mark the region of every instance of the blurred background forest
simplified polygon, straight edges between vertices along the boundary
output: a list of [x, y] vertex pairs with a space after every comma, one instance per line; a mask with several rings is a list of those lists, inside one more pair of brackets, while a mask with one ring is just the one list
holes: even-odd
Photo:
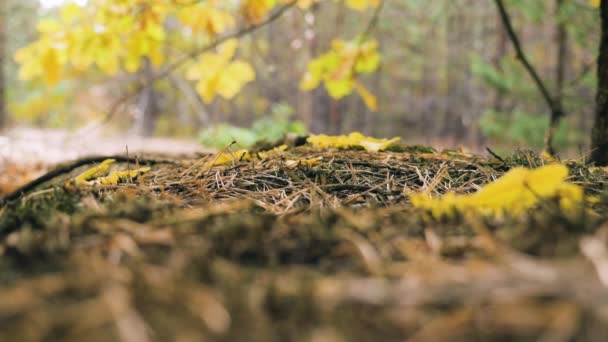
[[[155, 82], [138, 96], [129, 99], [109, 121], [106, 115], [114, 102], [130, 90], [134, 78], [145, 79], [151, 64], [134, 74], [120, 73], [110, 77], [93, 69], [49, 87], [38, 81], [21, 82], [14, 56], [17, 50], [37, 38], [36, 24], [42, 17], [57, 16], [59, 0], [1, 0], [0, 37], [2, 81], [6, 99], [0, 120], [5, 130], [17, 127], [57, 128], [73, 131], [93, 128], [116, 134], [194, 138], [207, 145], [217, 144], [220, 135], [238, 138], [246, 144], [257, 137], [274, 137], [286, 132], [342, 133], [356, 131], [375, 136], [400, 136], [405, 142], [447, 146], [464, 145], [474, 150], [486, 146], [510, 147], [523, 146], [542, 147], [544, 131], [548, 123], [548, 109], [537, 89], [517, 60], [492, 0], [453, 0], [447, 1], [387, 0], [373, 31], [382, 59], [378, 72], [363, 77], [364, 85], [378, 97], [378, 111], [370, 111], [359, 96], [353, 95], [337, 100], [330, 97], [322, 87], [310, 92], [300, 90], [299, 84], [310, 60], [328, 50], [334, 38], [352, 39], [362, 32], [374, 11], [354, 14], [343, 2], [325, 1], [304, 9], [294, 7], [279, 19], [242, 39], [238, 57], [254, 65], [257, 77], [232, 100], [217, 98], [207, 105], [189, 81], [175, 74]], [[555, 137], [556, 148], [577, 151], [586, 148], [593, 118], [595, 87], [595, 66], [600, 27], [597, 11], [587, 0], [508, 0], [507, 4], [525, 51], [543, 79], [562, 99], [567, 115]], [[162, 51], [169, 57], [181, 48], [167, 44]]]

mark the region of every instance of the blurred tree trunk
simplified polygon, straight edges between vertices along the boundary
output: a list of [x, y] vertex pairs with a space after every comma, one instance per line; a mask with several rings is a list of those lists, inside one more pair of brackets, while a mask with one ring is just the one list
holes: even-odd
[[7, 5], [6, 0], [1, 0], [0, 3], [0, 129], [4, 128], [6, 124], [7, 120], [6, 90], [5, 59], [7, 47], [6, 29], [7, 29], [6, 21], [7, 15]]
[[592, 147], [591, 161], [603, 166], [608, 165], [608, 0], [602, 0], [600, 6], [601, 28], [601, 35], [598, 59], [597, 76], [597, 83], [596, 104], [594, 125], [592, 130], [591, 149]]
[[153, 79], [153, 70], [149, 58], [145, 58], [143, 66], [143, 77], [146, 84], [141, 98], [140, 107], [141, 113], [140, 134], [145, 137], [149, 137], [153, 135], [156, 129], [157, 120], [159, 115], [159, 106], [156, 92], [154, 88]]
[[[336, 100], [338, 99], [330, 99], [329, 114], [329, 124], [328, 131], [332, 133], [340, 133], [342, 129], [343, 120], [343, 116], [344, 106], [345, 100]], [[335, 22], [334, 30], [338, 35], [344, 31], [344, 27], [346, 7], [344, 5], [340, 5], [337, 10], [334, 23]]]
[[[497, 25], [496, 30], [497, 35], [496, 40], [496, 53], [493, 59], [493, 63], [497, 70], [502, 71], [502, 67], [501, 63], [504, 56], [506, 55], [508, 47], [508, 39], [506, 31], [503, 25]], [[493, 108], [494, 112], [499, 113], [505, 110], [505, 95], [503, 90], [496, 88], [495, 95], [493, 103]], [[500, 20], [500, 16], [497, 12], [496, 16], [498, 21]]]
[[446, 48], [447, 49], [446, 72], [447, 94], [444, 118], [442, 126], [441, 137], [448, 140], [450, 145], [461, 142], [466, 133], [461, 110], [464, 106], [468, 107], [469, 101], [468, 95], [466, 91], [469, 75], [464, 75], [462, 71], [468, 67], [468, 62], [462, 56], [469, 53], [469, 46], [463, 43], [463, 35], [467, 30], [467, 12], [461, 10], [459, 1], [455, 1], [451, 8], [448, 9], [447, 17]]
[[556, 0], [556, 18], [557, 22], [556, 33], [556, 38], [557, 50], [555, 75], [556, 79], [556, 86], [555, 101], [560, 103], [560, 107], [563, 100], [563, 89], [566, 76], [567, 60], [568, 36], [565, 23], [561, 17], [561, 13], [563, 6], [564, 0]]
[[[565, 24], [561, 17], [564, 0], [556, 0], [555, 17], [557, 22], [555, 35], [556, 47], [555, 78], [556, 85], [554, 99], [555, 103], [559, 108], [563, 108], [563, 97], [564, 85], [566, 77], [567, 61], [568, 36]], [[553, 124], [556, 131], [559, 127], [559, 124]], [[549, 146], [553, 147], [553, 142], [549, 140]], [[555, 140], [552, 136], [551, 140]]]
[[[304, 31], [309, 30], [315, 34], [309, 39], [304, 39], [303, 54], [304, 60], [306, 61], [306, 65], [311, 60], [316, 57], [318, 48], [318, 37], [320, 33], [317, 28], [319, 4], [315, 3], [308, 9], [308, 15], [310, 15], [313, 20], [305, 22]], [[306, 124], [307, 128], [312, 130], [313, 128], [314, 115], [316, 103], [318, 96], [318, 90], [299, 92], [298, 101], [300, 119]], [[294, 31], [298, 30], [301, 28], [298, 27], [294, 27]], [[300, 75], [298, 75], [298, 80]]]

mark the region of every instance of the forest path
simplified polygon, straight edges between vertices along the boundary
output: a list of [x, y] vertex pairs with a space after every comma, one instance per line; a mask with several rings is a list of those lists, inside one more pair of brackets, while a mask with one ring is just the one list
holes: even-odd
[[211, 151], [192, 140], [165, 138], [147, 138], [125, 135], [119, 135], [109, 136], [94, 132], [82, 133], [73, 133], [63, 130], [16, 128], [0, 134], [0, 166], [8, 164], [26, 165], [31, 164], [53, 164], [78, 158], [87, 155], [101, 155], [124, 154], [127, 150], [134, 155], [145, 153], [181, 154], [191, 154]]
[[151, 153], [157, 153], [177, 155], [192, 155], [198, 153], [211, 152], [213, 151], [200, 145], [194, 140], [163, 138], [147, 138], [125, 135], [104, 135], [94, 131], [78, 134], [63, 130], [20, 128], [0, 132], [0, 196], [10, 192], [46, 172], [52, 165], [90, 155], [109, 155], [126, 154], [127, 146], [130, 156], [141, 156]]

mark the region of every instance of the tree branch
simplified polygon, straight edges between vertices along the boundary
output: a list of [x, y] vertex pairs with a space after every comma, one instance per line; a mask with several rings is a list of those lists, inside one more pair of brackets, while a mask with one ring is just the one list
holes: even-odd
[[379, 17], [380, 14], [384, 6], [385, 2], [384, 0], [380, 0], [380, 2], [376, 7], [371, 19], [362, 35], [364, 41], [368, 37], [377, 24]]
[[565, 115], [561, 102], [553, 98], [548, 89], [534, 68], [531, 64], [523, 51], [518, 37], [513, 28], [510, 17], [506, 10], [503, 0], [495, 0], [501, 19], [516, 52], [517, 59], [521, 62], [528, 73], [532, 78], [541, 93], [551, 112], [550, 121], [545, 137], [545, 150], [553, 156], [555, 153], [552, 142], [554, 133], [561, 117]]
[[125, 94], [112, 104], [108, 113], [100, 122], [107, 123], [116, 113], [120, 107], [130, 99], [141, 92], [148, 84], [166, 77], [187, 62], [195, 58], [204, 53], [216, 48], [225, 42], [231, 39], [240, 38], [254, 32], [280, 18], [285, 12], [296, 4], [298, 0], [293, 0], [278, 9], [263, 21], [259, 23], [250, 25], [234, 32], [227, 34], [200, 48], [196, 49], [181, 57], [171, 63], [159, 72], [155, 74], [146, 81], [139, 84], [131, 91]]

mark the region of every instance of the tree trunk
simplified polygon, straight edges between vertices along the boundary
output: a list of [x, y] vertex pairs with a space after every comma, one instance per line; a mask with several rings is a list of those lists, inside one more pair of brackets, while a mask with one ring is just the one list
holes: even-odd
[[[508, 38], [506, 30], [503, 25], [497, 25], [496, 30], [496, 45], [495, 54], [493, 57], [493, 64], [495, 68], [501, 72], [503, 72], [501, 63], [503, 58], [507, 53], [508, 49]], [[495, 113], [499, 113], [503, 115], [507, 113], [502, 113], [505, 108], [505, 94], [504, 90], [496, 88], [493, 103], [493, 109]], [[498, 13], [498, 20], [500, 20], [500, 16]]]
[[563, 93], [566, 76], [568, 45], [568, 35], [564, 21], [560, 18], [564, 2], [564, 0], [556, 0], [556, 17], [557, 21], [556, 34], [557, 51], [556, 62], [556, 86], [555, 101], [560, 103], [560, 106], [563, 106]]
[[463, 121], [462, 108], [468, 108], [469, 100], [469, 95], [465, 89], [468, 84], [468, 76], [462, 71], [467, 69], [468, 64], [462, 59], [463, 52], [465, 53], [471, 47], [463, 43], [462, 36], [468, 36], [467, 12], [462, 12], [460, 6], [461, 2], [454, 2], [454, 5], [448, 10], [446, 22], [446, 59], [445, 63], [446, 67], [446, 79], [447, 89], [444, 115], [441, 133], [441, 137], [449, 142], [449, 145], [460, 144], [466, 134], [466, 128]]
[[6, 31], [7, 27], [6, 22], [7, 14], [6, 1], [0, 1], [0, 129], [4, 128], [6, 124], [7, 120], [6, 92], [5, 89], [6, 84], [5, 73], [5, 68], [6, 44], [7, 41], [6, 36]]
[[146, 83], [142, 96], [140, 106], [142, 113], [142, 119], [140, 127], [140, 134], [145, 137], [149, 137], [153, 135], [156, 129], [156, 125], [159, 113], [159, 108], [157, 96], [158, 95], [155, 91], [153, 81], [153, 71], [151, 63], [149, 59], [145, 58], [143, 69], [143, 76]]
[[592, 150], [591, 157], [591, 161], [597, 165], [608, 166], [608, 0], [602, 0], [600, 6], [601, 28], [601, 37], [599, 51], [597, 73], [597, 86], [596, 101], [595, 118], [592, 133], [591, 146]]

